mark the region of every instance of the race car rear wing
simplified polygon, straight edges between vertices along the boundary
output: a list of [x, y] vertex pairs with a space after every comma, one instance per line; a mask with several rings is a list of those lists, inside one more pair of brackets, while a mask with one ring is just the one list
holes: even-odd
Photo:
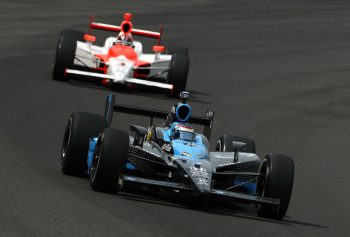
[[[112, 25], [108, 24], [93, 22], [91, 22], [90, 25], [90, 29], [94, 29], [107, 31], [118, 32], [122, 31], [122, 30], [121, 26]], [[131, 33], [137, 35], [147, 37], [158, 39], [162, 38], [161, 37], [162, 29], [162, 27], [161, 27], [159, 32], [150, 31], [138, 29], [134, 29], [134, 27], [131, 31]]]
[[[144, 108], [130, 106], [118, 104], [115, 104], [115, 96], [110, 93], [107, 97], [105, 111], [104, 116], [107, 122], [106, 127], [110, 127], [113, 117], [113, 112], [125, 113], [129, 114], [145, 116], [150, 118], [150, 126], [152, 126], [154, 118], [166, 119], [168, 112], [159, 110]], [[191, 124], [204, 125], [203, 135], [207, 137], [208, 141], [210, 139], [211, 131], [213, 123], [214, 111], [209, 110], [206, 117], [192, 116], [189, 121]]]

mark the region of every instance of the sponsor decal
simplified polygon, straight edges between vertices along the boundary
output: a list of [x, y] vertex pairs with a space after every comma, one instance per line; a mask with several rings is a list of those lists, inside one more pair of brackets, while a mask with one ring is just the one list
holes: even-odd
[[146, 137], [146, 141], [150, 141], [152, 136], [152, 132], [151, 128], [148, 132], [148, 133]]
[[189, 142], [184, 144], [187, 146], [189, 146], [196, 147], [197, 145], [197, 144], [193, 142]]
[[191, 174], [194, 179], [193, 180], [197, 182], [198, 185], [209, 185], [208, 182], [208, 173], [205, 168], [201, 167], [198, 168], [194, 166], [190, 166], [190, 170]]
[[183, 156], [192, 157], [190, 156], [192, 155], [187, 152], [181, 152], [180, 155]]
[[167, 152], [170, 152], [172, 148], [172, 146], [168, 143], [164, 143], [162, 147], [163, 150]]

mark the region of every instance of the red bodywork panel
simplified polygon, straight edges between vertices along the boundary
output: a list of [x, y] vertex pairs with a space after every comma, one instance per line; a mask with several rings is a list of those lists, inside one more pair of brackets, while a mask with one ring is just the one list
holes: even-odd
[[[119, 44], [110, 48], [107, 54], [96, 54], [95, 56], [99, 58], [104, 62], [108, 62], [109, 58], [119, 57], [120, 56], [124, 56], [129, 60], [133, 61], [135, 63], [135, 67], [149, 67], [150, 63], [145, 61], [139, 60], [138, 61], [138, 56], [134, 49], [131, 47]], [[134, 73], [134, 77], [139, 78], [144, 78], [148, 75], [149, 71], [150, 70], [144, 69], [136, 69]], [[106, 74], [107, 68], [105, 67], [103, 68], [98, 68], [98, 70], [104, 71]]]
[[88, 42], [91, 42], [92, 43], [96, 41], [96, 37], [92, 35], [86, 34], [84, 34], [84, 40]]
[[107, 62], [109, 58], [117, 57], [121, 56], [125, 56], [128, 60], [134, 61], [135, 63], [138, 61], [138, 57], [137, 54], [133, 48], [124, 45], [118, 44], [119, 45], [114, 45], [114, 46], [110, 48], [107, 54], [96, 54], [96, 56], [102, 60], [102, 61]]
[[109, 49], [108, 54], [108, 58], [121, 56], [122, 55], [126, 57], [128, 59], [132, 61], [136, 61], [138, 58], [138, 57], [134, 49], [128, 46], [123, 45], [119, 44], [117, 45], [115, 45]]

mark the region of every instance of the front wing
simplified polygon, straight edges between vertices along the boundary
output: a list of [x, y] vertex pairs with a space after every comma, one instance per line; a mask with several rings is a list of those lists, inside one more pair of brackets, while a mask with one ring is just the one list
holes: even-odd
[[[130, 83], [143, 85], [155, 87], [172, 90], [173, 89], [173, 85], [171, 84], [169, 84], [157, 82], [145, 80], [134, 78], [126, 78], [122, 81], [124, 82], [128, 82]], [[66, 69], [66, 73], [69, 74], [73, 74], [87, 76], [99, 78], [114, 80], [114, 77], [110, 75], [98, 73], [89, 72], [77, 70], [70, 69]]]
[[[215, 189], [210, 189], [209, 194], [217, 196], [221, 196], [237, 200], [244, 201], [248, 201], [256, 203], [273, 205], [280, 206], [280, 199], [276, 199], [246, 194], [244, 193], [227, 191]], [[165, 181], [156, 180], [138, 177], [126, 175], [125, 174], [123, 179], [125, 183], [130, 183], [142, 185], [146, 185], [157, 186], [163, 188], [167, 188], [176, 190], [191, 191], [196, 191], [196, 189], [190, 186], [178, 183]], [[202, 194], [207, 194], [206, 192]]]
[[171, 181], [159, 180], [138, 177], [127, 175], [124, 176], [124, 181], [127, 182], [136, 184], [145, 185], [157, 186], [162, 188], [166, 188], [175, 190], [190, 191], [197, 195], [199, 194], [205, 195], [210, 194], [214, 196], [219, 196], [238, 200], [264, 204], [275, 205], [279, 206], [280, 200], [278, 199], [268, 198], [240, 192], [234, 192], [226, 190], [216, 189], [211, 189], [212, 183], [212, 177], [211, 166], [210, 162], [204, 160], [202, 161], [195, 161], [184, 159], [175, 159], [173, 161], [175, 166], [179, 169], [185, 172], [187, 179], [188, 177], [189, 182], [188, 184]]

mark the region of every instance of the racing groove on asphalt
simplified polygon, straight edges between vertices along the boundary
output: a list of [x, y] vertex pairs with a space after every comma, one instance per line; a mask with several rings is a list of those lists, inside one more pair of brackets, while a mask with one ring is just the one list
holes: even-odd
[[[38, 0], [1, 0], [0, 7], [0, 125], [0, 236], [198, 236], [282, 236], [345, 236], [348, 231], [350, 209], [348, 205], [350, 190], [348, 179], [350, 130], [349, 126], [350, 116], [350, 32], [350, 4], [346, 1], [282, 1], [208, 1], [143, 1], [128, 3], [108, 1], [75, 0], [50, 1]], [[189, 47], [191, 58], [190, 78], [187, 86], [195, 98], [191, 101], [195, 114], [201, 114], [209, 107], [217, 110], [211, 143], [222, 134], [226, 133], [254, 138], [260, 156], [272, 150], [294, 156], [296, 168], [294, 189], [289, 210], [283, 222], [276, 222], [257, 218], [251, 205], [231, 204], [226, 208], [222, 205], [194, 210], [167, 201], [131, 194], [109, 195], [91, 191], [87, 180], [62, 175], [59, 166], [59, 154], [62, 137], [68, 116], [72, 111], [79, 110], [102, 113], [107, 90], [75, 83], [67, 84], [53, 81], [50, 74], [53, 55], [59, 32], [63, 28], [86, 29], [89, 13], [95, 13], [98, 21], [119, 24], [122, 14], [126, 11], [134, 13], [134, 27], [156, 30], [161, 22], [165, 28], [164, 41]], [[135, 91], [131, 92], [115, 92], [118, 102], [127, 104], [168, 109], [176, 102], [156, 92]], [[118, 127], [127, 128], [130, 117], [120, 116]]]

